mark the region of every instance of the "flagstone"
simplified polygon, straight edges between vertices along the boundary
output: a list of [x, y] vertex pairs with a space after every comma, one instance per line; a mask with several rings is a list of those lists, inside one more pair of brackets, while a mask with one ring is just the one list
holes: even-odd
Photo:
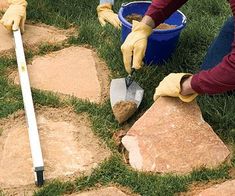
[[194, 196], [234, 196], [235, 194], [235, 180], [229, 180], [231, 181], [227, 181], [221, 184], [218, 184], [213, 186], [209, 188], [204, 190]]
[[[44, 107], [37, 111], [37, 120], [41, 144], [45, 167], [45, 180], [71, 178], [80, 176], [84, 174], [88, 175], [97, 165], [110, 156], [110, 152], [106, 146], [93, 134], [88, 117], [84, 115], [78, 115], [67, 109], [62, 109], [44, 108]], [[3, 131], [0, 137], [0, 188], [19, 187], [34, 184], [34, 175], [28, 135], [28, 131], [23, 111], [13, 114], [9, 119], [0, 120], [0, 127]]]
[[72, 196], [130, 196], [130, 194], [127, 194], [122, 191], [119, 189], [115, 187], [103, 187], [105, 188], [100, 188], [95, 190], [87, 191], [81, 193], [75, 194], [70, 195]]
[[122, 142], [124, 146], [129, 152], [129, 160], [132, 167], [138, 170], [165, 173], [178, 173], [182, 174], [190, 172], [194, 169], [202, 167], [214, 168], [224, 162], [230, 153], [228, 149], [216, 134], [208, 123], [204, 121], [199, 107], [196, 102], [188, 103], [184, 103], [177, 98], [163, 97], [158, 99], [144, 115], [131, 127], [126, 136], [123, 137]]
[[[79, 47], [71, 46], [73, 47], [66, 48], [59, 51], [53, 52], [44, 56], [35, 57], [31, 65], [28, 65], [29, 76], [31, 85], [34, 88], [47, 91], [50, 91], [64, 95], [74, 96], [81, 99], [86, 100], [97, 103], [99, 103], [107, 99], [108, 95], [109, 83], [109, 71], [105, 64], [101, 61], [97, 57], [96, 53], [89, 49], [83, 47]], [[15, 84], [20, 84], [17, 70], [14, 75], [14, 73], [9, 77], [13, 78]]]
[[[39, 25], [34, 25], [26, 24], [25, 27], [25, 31], [22, 37], [25, 48], [36, 49], [34, 50], [38, 49], [38, 46], [42, 44], [55, 44], [60, 43], [66, 40], [71, 32], [70, 31], [60, 30], [54, 27], [46, 25], [41, 24]], [[14, 51], [14, 42], [12, 33], [7, 30], [6, 29], [3, 25], [0, 25], [0, 35], [1, 39], [0, 46], [0, 55], [4, 55], [6, 54]]]

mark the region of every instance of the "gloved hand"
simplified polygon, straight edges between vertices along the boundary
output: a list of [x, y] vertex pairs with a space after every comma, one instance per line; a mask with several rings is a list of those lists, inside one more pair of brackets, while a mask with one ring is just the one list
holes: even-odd
[[191, 102], [197, 95], [197, 93], [195, 93], [188, 95], [184, 96], [180, 94], [181, 90], [181, 81], [183, 78], [191, 76], [193, 74], [183, 73], [171, 73], [162, 80], [159, 85], [155, 90], [154, 98], [153, 98], [155, 102], [159, 97], [164, 96], [178, 97], [184, 102]]
[[24, 0], [8, 0], [8, 1], [10, 5], [6, 12], [5, 13], [0, 21], [0, 23], [4, 25], [9, 31], [16, 30], [20, 28], [22, 33], [23, 31], [24, 33], [24, 25], [26, 18], [26, 12], [27, 2]]
[[[126, 71], [130, 74], [131, 72], [131, 68], [138, 69], [142, 68], [142, 61], [145, 55], [145, 53], [147, 46], [147, 40], [153, 31], [151, 27], [142, 22], [140, 22], [133, 20], [132, 25], [132, 31], [127, 37], [124, 43], [122, 44], [121, 49], [123, 56], [123, 60]], [[132, 57], [133, 59], [133, 66], [132, 63]]]
[[108, 3], [103, 3], [105, 4], [100, 4], [97, 8], [98, 19], [101, 25], [104, 26], [106, 25], [106, 22], [108, 22], [114, 26], [116, 28], [120, 28], [121, 24], [119, 18], [118, 20], [118, 15], [113, 12], [112, 8], [112, 4]]

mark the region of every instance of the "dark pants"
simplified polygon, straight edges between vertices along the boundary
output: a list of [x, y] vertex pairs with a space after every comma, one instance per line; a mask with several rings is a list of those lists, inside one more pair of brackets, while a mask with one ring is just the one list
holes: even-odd
[[212, 43], [209, 48], [205, 57], [204, 61], [201, 66], [201, 70], [206, 70], [212, 68], [222, 61], [223, 57], [230, 53], [232, 48], [231, 49], [231, 45], [234, 39], [234, 18], [232, 17], [230, 17], [224, 24], [219, 34]]

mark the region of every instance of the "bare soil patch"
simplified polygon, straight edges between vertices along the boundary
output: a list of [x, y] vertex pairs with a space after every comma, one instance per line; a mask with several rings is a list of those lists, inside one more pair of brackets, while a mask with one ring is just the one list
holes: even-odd
[[[91, 129], [88, 117], [84, 115], [78, 115], [68, 109], [56, 109], [43, 107], [37, 110], [37, 118], [40, 137], [45, 167], [45, 180], [57, 179], [64, 180], [73, 179], [83, 174], [88, 174], [102, 161], [110, 156], [110, 152], [107, 148], [93, 133]], [[4, 129], [0, 139], [0, 187], [8, 191], [12, 191], [16, 187], [27, 187], [27, 186], [35, 188], [34, 183], [34, 175], [28, 137], [28, 132], [23, 111], [19, 111], [8, 118], [0, 120], [0, 128]]]

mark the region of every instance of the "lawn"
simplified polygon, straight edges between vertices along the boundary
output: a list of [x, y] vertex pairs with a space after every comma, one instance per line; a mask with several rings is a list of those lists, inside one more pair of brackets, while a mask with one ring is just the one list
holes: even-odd
[[[203, 168], [184, 176], [154, 174], [137, 172], [133, 170], [125, 164], [112, 138], [113, 133], [121, 129], [123, 125], [118, 125], [114, 118], [109, 101], [101, 105], [93, 104], [73, 98], [66, 101], [62, 101], [54, 94], [34, 90], [33, 93], [34, 102], [39, 106], [62, 107], [66, 105], [73, 107], [76, 112], [80, 113], [84, 112], [88, 114], [91, 120], [94, 133], [102, 139], [112, 151], [113, 155], [96, 169], [88, 176], [79, 177], [76, 181], [64, 182], [55, 181], [47, 184], [34, 194], [36, 195], [49, 196], [67, 194], [102, 185], [114, 184], [118, 186], [127, 187], [134, 193], [147, 196], [164, 195], [172, 195], [187, 191], [190, 185], [196, 182], [206, 183], [210, 181], [221, 180], [231, 178], [230, 172], [235, 166], [235, 155], [230, 164], [229, 162], [213, 170]], [[230, 10], [226, 0], [199, 0], [195, 1], [191, 0], [180, 9], [187, 17], [187, 26], [181, 36], [179, 44], [172, 58], [165, 65], [157, 67], [153, 66], [146, 66], [136, 74], [136, 80], [145, 90], [145, 96], [138, 113], [146, 111], [153, 103], [152, 99], [155, 88], [162, 79], [168, 74], [172, 72], [187, 72], [196, 73], [200, 68], [201, 63], [208, 47], [218, 32], [223, 23], [230, 14]], [[80, 36], [70, 38], [67, 44], [61, 47], [66, 47], [72, 45], [90, 45], [97, 51], [99, 56], [104, 60], [111, 71], [113, 78], [126, 76], [123, 65], [120, 47], [121, 46], [120, 37], [121, 32], [108, 25], [104, 29], [99, 25], [96, 13], [96, 8], [98, 4], [98, 0], [63, 0], [59, 1], [49, 0], [28, 0], [29, 3], [27, 17], [32, 22], [41, 22], [61, 28], [75, 27]], [[205, 120], [212, 126], [214, 130], [233, 152], [235, 148], [235, 103], [234, 94], [223, 94], [214, 96], [199, 96], [197, 100], [201, 108]], [[12, 85], [7, 78], [8, 69], [13, 67], [16, 68], [16, 62], [14, 58], [8, 58], [0, 57], [0, 118], [4, 118], [18, 110], [23, 108], [22, 96], [19, 87]], [[36, 52], [28, 50], [26, 55], [28, 61], [34, 56], [57, 50], [59, 46], [50, 46], [44, 45]], [[118, 11], [120, 5], [125, 1], [117, 0], [114, 7], [114, 11]], [[133, 122], [140, 116], [136, 115], [126, 123]]]

